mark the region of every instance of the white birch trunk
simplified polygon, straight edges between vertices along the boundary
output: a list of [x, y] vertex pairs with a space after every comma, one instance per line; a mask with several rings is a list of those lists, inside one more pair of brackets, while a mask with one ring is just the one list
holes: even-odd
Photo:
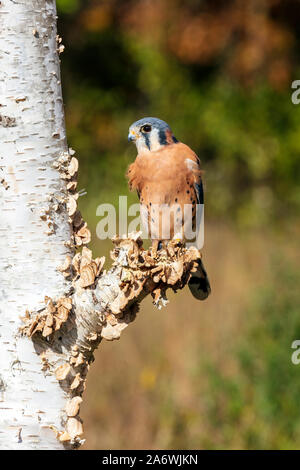
[[[1, 216], [0, 235], [0, 449], [53, 449], [74, 448], [81, 443], [82, 425], [78, 414], [86, 376], [95, 349], [103, 337], [110, 340], [119, 338], [122, 330], [134, 319], [138, 304], [147, 293], [151, 292], [157, 304], [165, 299], [164, 292], [168, 287], [179, 289], [186, 284], [199, 256], [199, 251], [176, 246], [168, 253], [169, 261], [151, 258], [151, 253], [143, 250], [137, 236], [116, 240], [115, 261], [109, 273], [102, 273], [103, 259], [92, 260], [91, 250], [85, 249], [74, 257], [76, 247], [89, 242], [89, 232], [76, 208], [76, 183], [77, 161], [69, 154], [66, 141], [56, 33], [56, 13], [55, 0], [1, 0], [0, 7], [0, 210]], [[22, 322], [26, 310], [30, 311]], [[23, 324], [23, 335], [19, 332]]]
[[[60, 413], [65, 404], [63, 392], [55, 378], [41, 374], [41, 360], [35, 352], [32, 341], [17, 336], [21, 318], [27, 307], [31, 310], [40, 308], [45, 295], [55, 298], [65, 292], [68, 287], [57, 266], [61, 265], [70, 250], [63, 243], [70, 238], [71, 232], [66, 211], [54, 212], [49, 197], [64, 198], [64, 185], [52, 165], [61, 153], [67, 151], [56, 37], [56, 9], [54, 0], [27, 0], [23, 2], [3, 0], [0, 6], [0, 178], [2, 182], [0, 190], [1, 233], [0, 242], [0, 429], [0, 448], [60, 448], [61, 444], [56, 440], [55, 435], [47, 426], [51, 425], [61, 428]], [[55, 225], [55, 232], [51, 234], [54, 226], [41, 219], [42, 211], [50, 207], [50, 218]]]

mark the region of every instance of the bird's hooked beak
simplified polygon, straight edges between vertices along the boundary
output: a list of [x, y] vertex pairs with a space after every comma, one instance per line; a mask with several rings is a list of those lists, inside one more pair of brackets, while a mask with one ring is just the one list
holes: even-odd
[[128, 135], [128, 140], [129, 142], [133, 141], [137, 141], [136, 140], [138, 136], [134, 130], [130, 130], [129, 134]]

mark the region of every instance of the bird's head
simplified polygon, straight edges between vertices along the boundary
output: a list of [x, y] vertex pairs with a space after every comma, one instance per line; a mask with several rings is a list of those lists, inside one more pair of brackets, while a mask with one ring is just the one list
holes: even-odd
[[137, 147], [138, 152], [145, 150], [152, 151], [160, 150], [163, 146], [175, 143], [178, 141], [174, 136], [168, 124], [164, 121], [154, 117], [146, 117], [135, 122], [129, 127], [128, 141], [134, 141]]

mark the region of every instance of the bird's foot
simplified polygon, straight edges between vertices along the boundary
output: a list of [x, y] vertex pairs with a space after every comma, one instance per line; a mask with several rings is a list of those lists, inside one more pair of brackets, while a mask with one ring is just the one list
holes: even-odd
[[160, 243], [159, 240], [154, 240], [152, 241], [151, 254], [152, 258], [156, 258], [159, 244]]
[[153, 240], [151, 250], [152, 257], [156, 258], [155, 257], [157, 256], [157, 252], [163, 249], [167, 250], [167, 241], [159, 240]]

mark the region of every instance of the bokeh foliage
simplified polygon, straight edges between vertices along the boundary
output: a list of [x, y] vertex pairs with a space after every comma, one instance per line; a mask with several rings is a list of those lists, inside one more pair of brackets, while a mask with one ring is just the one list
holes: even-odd
[[216, 444], [213, 438], [206, 440], [206, 446], [230, 448], [233, 442], [241, 448], [250, 449], [299, 449], [300, 442], [299, 399], [300, 377], [298, 368], [291, 360], [293, 350], [291, 346], [295, 338], [300, 338], [300, 318], [299, 314], [300, 296], [299, 285], [300, 279], [299, 270], [275, 256], [272, 265], [272, 277], [269, 284], [256, 292], [247, 312], [249, 320], [249, 330], [236, 343], [232, 352], [236, 357], [239, 366], [233, 376], [227, 378], [217, 365], [207, 366], [206, 371], [209, 377], [209, 385], [207, 393], [208, 419], [218, 431], [220, 438]]
[[[300, 12], [299, 2], [293, 1], [268, 0], [263, 2], [220, 1], [133, 0], [129, 1], [101, 0], [57, 0], [61, 20], [59, 25], [66, 47], [62, 63], [64, 94], [66, 102], [69, 140], [79, 153], [82, 163], [81, 184], [89, 187], [91, 197], [115, 199], [116, 194], [128, 194], [124, 174], [129, 163], [134, 157], [134, 150], [128, 146], [126, 139], [128, 126], [134, 121], [146, 115], [158, 116], [169, 122], [178, 138], [187, 143], [199, 154], [206, 172], [207, 212], [210, 216], [231, 217], [246, 225], [259, 224], [283, 214], [288, 215], [300, 206], [299, 178], [300, 174], [299, 152], [300, 148], [300, 107], [291, 103], [291, 81], [297, 77], [297, 62], [299, 47], [296, 17]], [[102, 174], [99, 188], [98, 174]]]

